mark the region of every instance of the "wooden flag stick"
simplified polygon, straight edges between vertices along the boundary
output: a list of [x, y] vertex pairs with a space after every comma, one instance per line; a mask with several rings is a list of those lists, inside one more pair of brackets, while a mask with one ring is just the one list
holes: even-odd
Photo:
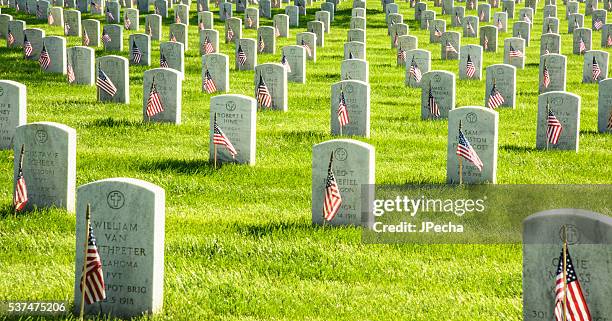
[[84, 246], [83, 265], [81, 279], [81, 296], [80, 315], [79, 320], [83, 320], [84, 313], [85, 299], [85, 292], [86, 274], [87, 258], [87, 254], [89, 239], [90, 215], [90, 204], [87, 204], [86, 212], [85, 239]]
[[564, 293], [563, 302], [563, 314], [562, 312], [563, 317], [563, 321], [567, 321], [567, 265], [567, 230], [566, 225], [563, 225], [563, 284], [564, 288], [563, 289]]

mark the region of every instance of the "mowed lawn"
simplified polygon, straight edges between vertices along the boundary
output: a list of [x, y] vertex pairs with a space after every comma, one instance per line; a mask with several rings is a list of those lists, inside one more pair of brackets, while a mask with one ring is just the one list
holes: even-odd
[[[257, 117], [257, 162], [254, 167], [229, 165], [213, 171], [208, 159], [210, 95], [201, 93], [201, 58], [198, 53], [197, 20], [193, 4], [189, 30], [190, 48], [186, 55], [186, 76], [183, 86], [183, 125], [142, 124], [142, 80], [145, 67], [130, 67], [130, 105], [97, 103], [95, 87], [69, 86], [64, 76], [41, 73], [35, 61], [25, 61], [20, 50], [0, 49], [0, 77], [27, 84], [28, 121], [55, 121], [77, 129], [77, 186], [108, 177], [132, 177], [155, 183], [166, 190], [165, 278], [163, 311], [153, 319], [173, 320], [303, 320], [522, 320], [521, 245], [363, 245], [359, 228], [320, 228], [311, 226], [311, 146], [330, 139], [330, 85], [340, 80], [340, 65], [350, 19], [351, 0], [341, 3], [330, 33], [325, 35], [325, 47], [317, 49], [317, 63], [307, 62], [307, 84], [289, 83], [289, 112], [258, 112]], [[566, 34], [563, 2], [557, 1], [564, 54], [568, 57], [568, 90], [582, 97], [579, 153], [535, 151], [539, 45], [542, 26], [542, 2], [536, 16], [525, 70], [518, 70], [518, 102], [516, 110], [500, 110], [498, 184], [602, 184], [611, 182], [612, 135], [597, 134], [597, 85], [581, 83], [583, 57], [571, 54], [571, 35]], [[446, 167], [447, 121], [420, 121], [420, 90], [404, 87], [405, 68], [396, 66], [396, 51], [391, 49], [379, 0], [369, 0], [367, 15], [367, 56], [370, 66], [371, 104], [371, 139], [356, 138], [376, 147], [376, 184], [422, 183], [444, 184]], [[58, 210], [46, 210], [12, 216], [10, 209], [12, 195], [13, 151], [0, 151], [0, 204], [0, 300], [19, 299], [73, 300], [75, 243], [75, 215]], [[418, 28], [408, 2], [397, 2], [412, 35], [419, 36], [419, 47], [432, 51], [432, 69], [458, 71], [458, 61], [441, 62], [439, 44], [429, 45], [427, 32]], [[234, 71], [234, 45], [222, 44], [220, 50], [231, 57], [231, 93], [254, 96], [253, 72]], [[485, 85], [482, 81], [457, 81], [457, 106], [483, 105]], [[300, 17], [300, 27], [290, 29], [290, 37], [277, 39], [277, 55], [259, 55], [258, 62], [280, 62], [280, 47], [295, 44], [295, 34], [304, 31], [321, 2], [309, 7], [307, 17]], [[61, 35], [61, 27], [50, 27], [20, 13], [14, 18], [27, 20], [27, 26], [44, 28], [48, 35]], [[503, 62], [503, 47], [496, 54], [484, 53], [485, 66]], [[152, 41], [152, 66], [159, 66], [159, 42]], [[594, 49], [600, 49], [600, 32], [594, 32]], [[462, 44], [478, 44], [478, 38], [462, 38]], [[80, 45], [80, 38], [69, 37], [68, 46]], [[164, 22], [163, 39], [167, 40], [169, 19]], [[215, 15], [216, 29], [223, 35], [223, 26]], [[245, 37], [256, 38], [254, 30], [244, 30]], [[3, 13], [15, 14], [13, 9], [1, 8]], [[271, 20], [263, 19], [259, 25], [271, 25]], [[500, 42], [511, 34], [500, 33]], [[129, 32], [124, 32], [125, 49]], [[98, 49], [96, 57], [107, 54]], [[128, 57], [127, 49], [120, 55]]]

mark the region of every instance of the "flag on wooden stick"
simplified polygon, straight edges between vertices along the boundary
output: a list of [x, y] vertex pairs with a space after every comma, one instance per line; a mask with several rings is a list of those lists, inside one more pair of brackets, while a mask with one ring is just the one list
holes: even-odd
[[15, 212], [21, 211], [25, 206], [28, 201], [27, 188], [23, 173], [23, 162], [25, 145], [22, 143], [19, 159], [19, 165], [17, 178], [15, 184], [15, 189], [14, 193], [13, 202]]
[[328, 172], [325, 183], [325, 194], [323, 204], [323, 216], [326, 221], [331, 221], [335, 216], [338, 212], [342, 203], [342, 199], [338, 185], [332, 168], [333, 158], [333, 151], [332, 151], [328, 167]]

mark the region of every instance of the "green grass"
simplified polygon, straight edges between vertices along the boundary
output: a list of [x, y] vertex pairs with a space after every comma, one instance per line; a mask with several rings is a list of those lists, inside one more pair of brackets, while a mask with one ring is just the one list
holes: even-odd
[[[325, 47], [317, 50], [317, 63], [307, 62], [307, 85], [289, 83], [289, 113], [267, 112], [257, 114], [257, 162], [254, 167], [229, 165], [213, 172], [208, 162], [209, 96], [200, 92], [201, 62], [198, 52], [197, 21], [192, 11], [189, 31], [190, 49], [186, 54], [186, 77], [183, 86], [183, 125], [141, 124], [142, 82], [144, 67], [130, 67], [131, 105], [96, 103], [95, 87], [68, 86], [64, 76], [40, 73], [36, 62], [22, 60], [20, 50], [1, 49], [0, 79], [11, 79], [28, 85], [28, 121], [56, 121], [77, 129], [77, 186], [103, 178], [124, 176], [145, 180], [165, 188], [167, 197], [164, 309], [155, 319], [176, 320], [220, 319], [227, 320], [340, 320], [522, 320], [521, 245], [363, 245], [359, 228], [318, 228], [310, 225], [311, 146], [333, 138], [329, 135], [330, 85], [340, 80], [340, 62], [350, 18], [350, 1], [342, 2], [330, 34], [326, 34]], [[562, 53], [568, 55], [568, 91], [582, 96], [580, 153], [535, 151], [539, 42], [542, 20], [542, 2], [535, 18], [526, 69], [517, 71], [518, 89], [516, 110], [500, 110], [498, 184], [595, 184], [610, 183], [612, 135], [596, 134], [597, 86], [581, 84], [582, 57], [571, 54], [571, 36], [562, 32]], [[371, 105], [371, 139], [360, 139], [376, 147], [376, 184], [445, 183], [447, 122], [420, 121], [420, 90], [403, 87], [405, 70], [395, 66], [396, 52], [390, 48], [379, 0], [368, 1], [367, 57], [370, 65]], [[21, 299], [72, 300], [74, 279], [75, 215], [58, 210], [39, 211], [12, 217], [8, 215], [12, 191], [12, 151], [0, 151], [0, 198], [5, 215], [0, 220], [0, 300]], [[425, 31], [419, 30], [407, 3], [399, 3], [410, 33], [419, 37], [419, 47], [432, 51], [432, 68], [458, 72], [457, 61], [441, 61], [439, 45], [430, 45]], [[234, 47], [222, 43], [220, 50], [231, 57], [231, 93], [254, 95], [253, 72], [233, 71]], [[457, 81], [457, 106], [483, 105], [484, 82]], [[278, 38], [277, 49], [295, 43], [295, 34], [305, 30], [306, 21], [314, 19], [315, 4], [288, 39]], [[61, 35], [61, 27], [49, 27], [19, 13], [15, 18], [27, 20], [28, 26], [44, 28], [48, 35]], [[485, 66], [503, 61], [502, 52], [484, 54]], [[259, 63], [280, 61], [279, 53], [258, 56]], [[560, 30], [566, 30], [564, 8], [559, 0]], [[158, 42], [152, 42], [154, 66], [159, 61]], [[600, 32], [594, 32], [594, 49], [599, 49]], [[80, 45], [80, 38], [69, 37], [68, 46]], [[477, 44], [478, 38], [463, 38], [462, 43]], [[245, 37], [255, 38], [254, 30], [244, 30]], [[271, 20], [263, 19], [259, 25], [271, 25]], [[168, 32], [168, 19], [164, 26], [164, 40]], [[500, 40], [510, 36], [510, 32], [500, 34]], [[222, 33], [223, 27], [218, 21], [215, 27]], [[3, 8], [3, 13], [14, 14], [13, 10]]]

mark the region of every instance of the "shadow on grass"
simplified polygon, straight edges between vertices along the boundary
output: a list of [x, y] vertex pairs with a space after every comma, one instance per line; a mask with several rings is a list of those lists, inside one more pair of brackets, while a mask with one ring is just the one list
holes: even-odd
[[581, 128], [580, 133], [582, 135], [598, 135], [603, 134], [599, 132], [594, 130], [582, 130]]
[[148, 123], [141, 121], [135, 121], [124, 119], [114, 119], [109, 117], [107, 118], [97, 119], [89, 123], [86, 127], [104, 127], [108, 128], [129, 127], [150, 127], [154, 124]]
[[501, 148], [500, 149], [507, 151], [520, 152], [531, 152], [536, 151], [538, 150], [534, 147], [521, 146], [509, 145], [503, 145], [499, 147]]
[[271, 135], [272, 136], [279, 136], [289, 140], [300, 140], [319, 141], [325, 138], [329, 137], [329, 135], [322, 132], [316, 131], [291, 131], [289, 132], [278, 132]]
[[139, 165], [139, 169], [149, 172], [154, 171], [171, 171], [182, 174], [198, 174], [206, 176], [211, 175], [217, 170], [223, 167], [223, 164], [217, 164], [217, 169], [214, 168], [214, 164], [208, 160], [200, 159], [162, 159], [160, 160], [153, 160], [144, 162]]
[[341, 227], [334, 227], [317, 225], [304, 221], [298, 222], [268, 222], [261, 224], [248, 224], [248, 225], [236, 223], [233, 224], [233, 228], [240, 234], [244, 236], [248, 236], [258, 238], [278, 233], [282, 233], [298, 231], [310, 231], [322, 229], [337, 228], [343, 228]]
[[[0, 218], [5, 219], [3, 218], [13, 217], [16, 215], [13, 208], [12, 204], [8, 203], [7, 203], [0, 205]], [[22, 215], [18, 213], [17, 213], [17, 215]]]

